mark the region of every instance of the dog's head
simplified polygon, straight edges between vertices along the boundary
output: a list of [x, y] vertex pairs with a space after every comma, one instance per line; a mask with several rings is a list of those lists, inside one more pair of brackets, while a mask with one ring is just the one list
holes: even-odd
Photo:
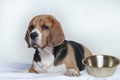
[[61, 44], [64, 40], [65, 39], [63, 31], [60, 24], [53, 16], [49, 15], [38, 15], [40, 16], [35, 16], [30, 22], [29, 26], [26, 33], [25, 39], [28, 44], [28, 47], [36, 47], [34, 48], [38, 47], [43, 48], [47, 46], [54, 47]]

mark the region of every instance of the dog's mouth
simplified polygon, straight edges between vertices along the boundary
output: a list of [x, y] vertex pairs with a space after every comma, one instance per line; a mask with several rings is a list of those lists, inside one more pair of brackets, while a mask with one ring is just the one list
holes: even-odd
[[39, 45], [35, 43], [32, 43], [32, 47], [37, 48], [39, 47]]
[[32, 47], [36, 49], [36, 48], [40, 48], [43, 49], [47, 46], [46, 45], [42, 47], [40, 46], [38, 45], [40, 44], [32, 43]]
[[39, 44], [33, 41], [31, 44], [33, 48], [41, 48], [42, 49], [46, 47], [46, 46], [41, 47]]
[[36, 41], [32, 40], [31, 42], [31, 46], [34, 48], [38, 48], [39, 46], [39, 45]]

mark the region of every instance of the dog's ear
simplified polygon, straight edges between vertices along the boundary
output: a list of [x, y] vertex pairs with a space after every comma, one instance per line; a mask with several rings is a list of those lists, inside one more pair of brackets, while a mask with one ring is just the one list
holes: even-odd
[[48, 38], [48, 44], [49, 46], [53, 46], [54, 47], [59, 45], [64, 41], [65, 37], [61, 26], [59, 22], [52, 16], [50, 16], [50, 18], [52, 21], [52, 28], [50, 34]]
[[29, 28], [29, 26], [26, 32], [25, 39], [25, 40], [27, 43], [28, 44], [28, 48], [30, 48], [29, 37], [29, 32], [30, 34]]

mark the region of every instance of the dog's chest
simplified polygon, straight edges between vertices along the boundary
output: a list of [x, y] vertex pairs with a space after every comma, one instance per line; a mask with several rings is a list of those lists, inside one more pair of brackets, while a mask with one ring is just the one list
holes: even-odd
[[61, 68], [63, 71], [62, 72], [66, 71], [66, 66], [63, 64], [58, 66], [54, 66], [54, 61], [55, 59], [53, 54], [52, 53], [52, 49], [49, 49], [47, 48], [43, 50], [39, 49], [39, 53], [40, 59], [39, 61], [35, 61], [34, 59], [33, 64], [35, 68], [35, 70], [36, 70], [41, 73], [42, 72], [61, 72]]

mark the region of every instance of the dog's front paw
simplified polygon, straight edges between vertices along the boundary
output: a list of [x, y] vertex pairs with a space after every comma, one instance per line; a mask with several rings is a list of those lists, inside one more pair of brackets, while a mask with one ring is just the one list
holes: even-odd
[[73, 77], [78, 76], [80, 76], [79, 70], [78, 72], [76, 69], [68, 69], [65, 74], [65, 75]]

